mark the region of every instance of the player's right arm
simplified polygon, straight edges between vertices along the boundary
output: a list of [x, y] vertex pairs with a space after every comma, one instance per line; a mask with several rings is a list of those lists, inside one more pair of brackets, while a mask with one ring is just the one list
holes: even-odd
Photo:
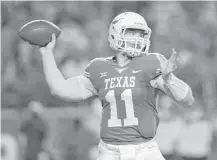
[[59, 70], [56, 64], [55, 59], [53, 54], [53, 50], [55, 45], [56, 39], [55, 35], [52, 35], [52, 41], [45, 47], [40, 48], [40, 51], [42, 55], [42, 59], [43, 67], [45, 78], [50, 88], [52, 94], [65, 100], [76, 102], [82, 100], [89, 98], [95, 95], [97, 95], [97, 92], [89, 78], [83, 75], [77, 76], [67, 79], [65, 79]]

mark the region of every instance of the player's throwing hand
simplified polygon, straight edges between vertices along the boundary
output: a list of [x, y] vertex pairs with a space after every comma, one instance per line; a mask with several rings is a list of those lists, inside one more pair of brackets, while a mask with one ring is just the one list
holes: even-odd
[[45, 54], [49, 52], [53, 52], [54, 47], [56, 42], [56, 38], [55, 34], [52, 34], [52, 38], [51, 42], [50, 42], [45, 46], [47, 47], [42, 47], [39, 49], [41, 53], [41, 54]]

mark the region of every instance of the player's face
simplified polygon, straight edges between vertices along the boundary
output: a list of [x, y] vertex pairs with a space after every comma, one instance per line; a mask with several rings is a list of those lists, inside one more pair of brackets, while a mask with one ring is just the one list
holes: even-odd
[[140, 52], [142, 47], [143, 47], [142, 45], [142, 41], [141, 38], [143, 38], [147, 35], [145, 31], [145, 30], [138, 29], [128, 28], [127, 28], [125, 32], [124, 37], [127, 39], [126, 44], [127, 47], [135, 50], [136, 51]]
[[125, 37], [136, 37], [134, 38], [138, 37], [143, 38], [145, 34], [144, 30], [139, 29], [127, 28], [125, 32]]

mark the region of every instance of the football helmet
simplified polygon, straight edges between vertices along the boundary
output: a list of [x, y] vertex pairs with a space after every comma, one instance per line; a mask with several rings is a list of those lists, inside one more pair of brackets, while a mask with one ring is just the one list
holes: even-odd
[[[137, 56], [141, 54], [147, 54], [149, 49], [150, 43], [151, 30], [148, 26], [144, 18], [140, 15], [136, 13], [132, 12], [125, 12], [120, 14], [115, 17], [110, 25], [108, 39], [110, 46], [113, 50], [127, 54], [129, 56], [133, 57]], [[141, 36], [130, 36], [126, 34], [129, 32], [138, 32], [139, 30], [140, 34], [142, 32]]]

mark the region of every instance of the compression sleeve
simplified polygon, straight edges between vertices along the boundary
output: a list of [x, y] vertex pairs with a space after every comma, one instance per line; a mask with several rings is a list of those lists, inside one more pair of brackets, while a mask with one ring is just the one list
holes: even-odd
[[[171, 79], [168, 80], [168, 84], [167, 86], [172, 93], [174, 97], [177, 101], [179, 101], [185, 98], [186, 97], [189, 90], [189, 86], [184, 82], [175, 76], [176, 75], [171, 74]], [[162, 77], [163, 76], [161, 76], [157, 77], [157, 78], [150, 81], [152, 87], [157, 88], [162, 90], [166, 93], [165, 83]]]

